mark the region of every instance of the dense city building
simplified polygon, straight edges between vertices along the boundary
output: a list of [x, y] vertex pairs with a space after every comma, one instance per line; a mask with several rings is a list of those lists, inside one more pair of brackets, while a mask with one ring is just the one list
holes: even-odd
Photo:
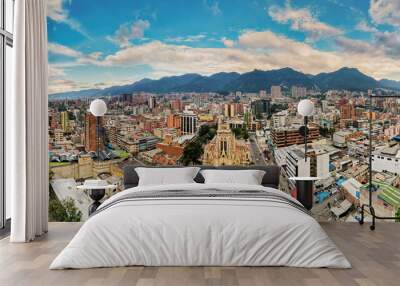
[[155, 96], [150, 96], [148, 99], [148, 105], [150, 110], [153, 110], [156, 106], [157, 103], [156, 98]]
[[271, 94], [272, 98], [278, 98], [282, 96], [282, 91], [281, 86], [271, 86]]
[[[264, 89], [256, 93], [234, 92], [229, 94], [195, 93], [154, 94], [143, 92], [107, 97], [108, 113], [100, 120], [100, 159], [93, 152], [97, 149], [96, 117], [87, 112], [91, 99], [52, 101], [49, 106], [49, 159], [54, 178], [72, 178], [80, 180], [99, 174], [109, 174], [108, 180], [121, 183], [123, 164], [159, 165], [199, 164], [214, 165], [278, 164], [281, 168], [281, 190], [293, 194], [295, 183], [288, 178], [294, 176], [314, 176], [319, 178], [314, 193], [316, 205], [315, 214], [320, 220], [353, 219], [356, 215], [348, 206], [358, 206], [367, 199], [365, 185], [368, 181], [368, 146], [369, 115], [365, 93], [329, 90], [320, 99], [320, 93], [297, 86], [288, 87], [276, 86], [271, 88], [271, 97]], [[400, 187], [399, 164], [400, 132], [399, 101], [380, 100], [373, 103], [375, 107], [372, 113], [373, 179], [382, 185], [377, 192], [377, 211], [382, 215], [394, 214], [396, 207], [384, 193]], [[296, 110], [298, 101], [304, 97], [304, 92], [313, 100], [316, 110], [309, 120], [307, 161], [304, 151], [304, 138], [299, 130], [303, 123]], [[200, 134], [199, 130], [210, 130], [210, 134]], [[326, 208], [327, 203], [332, 205], [331, 209]]]
[[61, 128], [62, 128], [64, 132], [68, 132], [70, 128], [69, 119], [69, 113], [66, 111], [64, 111], [60, 113]]
[[[85, 151], [87, 152], [92, 151], [96, 151], [98, 147], [102, 150], [102, 143], [97, 135], [97, 118], [93, 115], [90, 113], [86, 113], [85, 116]], [[99, 117], [99, 125], [101, 119]]]
[[291, 94], [293, 98], [305, 98], [307, 95], [307, 89], [305, 87], [293, 86], [292, 86], [291, 90]]
[[[305, 139], [301, 133], [298, 127], [292, 127], [283, 127], [273, 128], [271, 131], [271, 135], [273, 144], [277, 147], [284, 147], [299, 144], [303, 144]], [[307, 138], [307, 142], [309, 143], [319, 139], [319, 128], [315, 126], [309, 126], [308, 131]]]
[[197, 130], [197, 126], [198, 122], [197, 115], [192, 113], [183, 113], [181, 116], [181, 122], [180, 126], [182, 133], [182, 134], [186, 135], [187, 134], [195, 134]]
[[263, 114], [267, 116], [271, 115], [271, 101], [266, 99], [259, 99], [261, 100], [256, 100], [251, 103], [252, 112], [257, 116], [258, 115], [263, 115]]

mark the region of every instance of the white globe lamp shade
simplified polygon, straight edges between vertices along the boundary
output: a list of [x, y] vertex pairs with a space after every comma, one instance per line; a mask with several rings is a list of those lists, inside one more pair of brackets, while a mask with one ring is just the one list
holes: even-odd
[[297, 109], [299, 114], [303, 116], [311, 116], [314, 112], [314, 105], [312, 101], [307, 99], [304, 99], [299, 102]]
[[99, 117], [103, 116], [107, 111], [107, 106], [105, 102], [103, 100], [99, 99], [95, 99], [95, 100], [91, 102], [90, 107], [90, 111], [94, 116]]

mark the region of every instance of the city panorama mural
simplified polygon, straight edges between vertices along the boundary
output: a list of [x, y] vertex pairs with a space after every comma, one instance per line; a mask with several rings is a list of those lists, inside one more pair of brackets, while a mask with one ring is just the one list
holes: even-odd
[[[281, 168], [280, 191], [295, 194], [295, 184], [288, 178], [298, 176], [318, 177], [314, 187], [312, 213], [320, 221], [355, 221], [359, 219], [358, 207], [368, 200], [368, 169], [369, 119], [372, 120], [372, 175], [376, 190], [373, 195], [377, 214], [384, 217], [399, 214], [400, 200], [400, 100], [393, 98], [374, 98], [370, 118], [368, 95], [394, 95], [400, 92], [399, 20], [386, 0], [369, 1], [344, 0], [320, 1], [315, 0], [299, 1], [258, 0], [248, 1], [203, 0], [191, 1], [106, 1], [48, 0], [49, 109], [50, 219], [54, 221], [85, 221], [88, 217], [88, 208], [92, 201], [80, 187], [85, 180], [101, 178], [116, 187], [107, 190], [106, 198], [122, 190], [123, 167], [127, 165], [161, 166], [166, 165], [240, 165], [244, 166], [277, 165]], [[307, 153], [304, 145], [303, 118], [296, 110], [301, 99], [310, 99], [316, 110], [308, 119]], [[104, 100], [108, 111], [98, 120], [88, 109], [95, 98]]]

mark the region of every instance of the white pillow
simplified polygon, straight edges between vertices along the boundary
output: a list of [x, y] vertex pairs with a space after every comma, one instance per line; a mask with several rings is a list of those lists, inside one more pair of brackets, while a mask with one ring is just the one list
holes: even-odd
[[138, 186], [161, 185], [172, 184], [176, 184], [195, 183], [194, 179], [201, 168], [197, 167], [173, 168], [149, 168], [139, 167], [134, 169], [138, 175], [139, 179]]
[[259, 170], [215, 170], [209, 169], [211, 170], [202, 170], [201, 173], [205, 180], [205, 184], [216, 183], [229, 183], [240, 184], [257, 185], [261, 185], [263, 178], [265, 174], [265, 171]]

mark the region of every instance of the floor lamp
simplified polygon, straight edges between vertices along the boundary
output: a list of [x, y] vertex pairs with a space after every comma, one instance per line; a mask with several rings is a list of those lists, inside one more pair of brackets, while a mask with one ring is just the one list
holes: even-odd
[[369, 176], [368, 180], [369, 182], [368, 186], [369, 196], [369, 200], [368, 204], [363, 204], [361, 207], [361, 218], [359, 222], [362, 225], [364, 222], [364, 212], [366, 208], [369, 209], [369, 212], [372, 217], [372, 223], [370, 226], [370, 230], [375, 230], [376, 219], [385, 220], [395, 220], [399, 217], [385, 217], [377, 216], [374, 209], [372, 201], [372, 192], [375, 191], [375, 187], [372, 182], [372, 98], [395, 98], [400, 99], [400, 95], [390, 95], [374, 96], [371, 90], [368, 91], [369, 103], [369, 149], [369, 165], [368, 163]]
[[304, 136], [305, 152], [305, 161], [307, 161], [307, 147], [308, 123], [308, 117], [312, 115], [313, 114], [315, 109], [312, 101], [307, 99], [304, 99], [299, 102], [297, 109], [298, 109], [298, 113], [304, 117], [304, 128], [300, 128], [300, 134]]
[[[301, 202], [306, 209], [311, 210], [313, 205], [313, 187], [314, 181], [318, 180], [318, 178], [309, 176], [307, 177], [302, 177], [296, 176], [298, 177], [291, 177], [288, 179], [296, 181], [296, 195], [297, 199]], [[304, 160], [307, 161], [308, 137], [308, 117], [312, 115], [315, 109], [312, 101], [307, 99], [300, 101], [297, 108], [299, 114], [304, 117], [304, 125], [299, 129], [299, 133], [304, 137], [304, 144], [305, 148], [304, 153]]]
[[[104, 197], [105, 193], [107, 187], [102, 180], [89, 180], [84, 187], [88, 189], [90, 198], [94, 201], [89, 207], [89, 215], [95, 212], [100, 205], [100, 200]], [[90, 111], [96, 118], [96, 146], [97, 162], [100, 163], [100, 121], [100, 117], [104, 116], [107, 111], [107, 105], [102, 99], [96, 99], [90, 103]]]
[[107, 106], [105, 102], [100, 99], [96, 99], [90, 103], [90, 111], [96, 118], [96, 152], [98, 163], [99, 161], [99, 156], [100, 138], [100, 117], [104, 116], [104, 115], [107, 111]]

